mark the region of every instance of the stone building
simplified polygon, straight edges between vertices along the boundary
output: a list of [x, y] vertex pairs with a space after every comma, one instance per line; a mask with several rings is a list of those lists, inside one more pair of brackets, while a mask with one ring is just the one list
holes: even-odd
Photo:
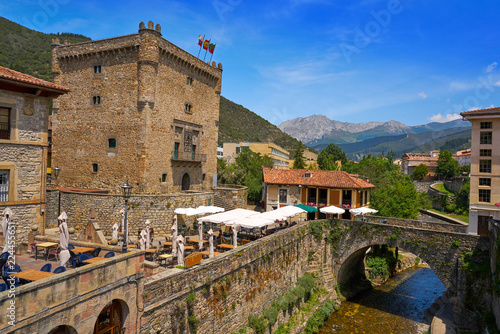
[[70, 93], [57, 99], [54, 104], [52, 167], [60, 167], [57, 187], [96, 188], [116, 193], [120, 191], [120, 187], [127, 179], [137, 193], [161, 194], [187, 190], [210, 190], [216, 169], [219, 105], [221, 86], [222, 64], [208, 64], [176, 46], [162, 37], [160, 25], [150, 21], [147, 26], [141, 22], [138, 33], [117, 37], [75, 44], [61, 44], [55, 39], [52, 48], [52, 66], [54, 81], [71, 89]]
[[[312, 171], [299, 169], [295, 169], [287, 170], [263, 168], [263, 174], [264, 178], [263, 197], [265, 202], [266, 212], [287, 205], [304, 204], [315, 207], [321, 207], [333, 205], [352, 208], [356, 208], [369, 205], [370, 199], [371, 191], [375, 186], [367, 181], [360, 179], [342, 171], [330, 171], [316, 170]], [[325, 218], [327, 217], [319, 211], [308, 215], [308, 219]], [[351, 219], [350, 214], [347, 209], [343, 219]]]
[[406, 175], [412, 175], [415, 169], [418, 165], [423, 164], [427, 166], [430, 172], [424, 177], [424, 180], [432, 180], [437, 179], [437, 175], [436, 171], [437, 167], [437, 163], [439, 156], [439, 151], [436, 156], [436, 151], [432, 151], [428, 153], [405, 153], [401, 160], [401, 171]]
[[468, 232], [473, 234], [488, 235], [488, 218], [492, 217], [496, 219], [500, 219], [500, 108], [486, 108], [488, 109], [474, 110], [460, 113], [464, 118], [472, 123], [470, 187], [469, 222]]
[[48, 125], [49, 99], [69, 92], [67, 88], [0, 66], [0, 213], [8, 206], [12, 209], [18, 237], [17, 242], [25, 241], [28, 231], [33, 224], [39, 224], [43, 231], [45, 218], [47, 153], [48, 149]]

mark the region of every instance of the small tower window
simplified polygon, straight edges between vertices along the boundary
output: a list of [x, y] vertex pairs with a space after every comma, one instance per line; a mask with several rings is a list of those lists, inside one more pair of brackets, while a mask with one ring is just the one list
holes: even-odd
[[187, 103], [185, 105], [185, 112], [190, 113], [192, 113], [192, 105]]
[[190, 78], [188, 75], [187, 80], [187, 85], [192, 85], [193, 84], [193, 80], [191, 76]]
[[166, 182], [167, 176], [167, 175], [165, 172], [163, 175], [162, 173], [161, 182]]
[[109, 138], [108, 141], [108, 147], [111, 148], [116, 148], [116, 139], [114, 138]]
[[94, 66], [94, 73], [97, 74], [101, 73], [101, 65], [98, 65]]
[[95, 105], [99, 105], [101, 102], [101, 97], [99, 96], [93, 96], [93, 104]]
[[93, 173], [97, 173], [98, 171], [98, 165], [97, 163], [93, 163], [92, 166]]

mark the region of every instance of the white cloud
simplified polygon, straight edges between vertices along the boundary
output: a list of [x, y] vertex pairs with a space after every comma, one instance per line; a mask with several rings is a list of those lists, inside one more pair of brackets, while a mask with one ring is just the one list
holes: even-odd
[[449, 122], [457, 119], [461, 119], [462, 117], [457, 113], [452, 114], [448, 114], [445, 116], [444, 116], [439, 113], [436, 115], [434, 115], [428, 118], [431, 122], [436, 122], [440, 123]]
[[450, 89], [456, 91], [462, 91], [474, 89], [475, 87], [472, 81], [468, 83], [454, 81], [450, 83]]
[[494, 86], [500, 87], [500, 80], [496, 82], [495, 81]]
[[485, 71], [486, 73], [490, 73], [491, 72], [496, 68], [498, 64], [497, 62], [493, 62], [492, 64], [488, 65]]
[[418, 94], [419, 97], [423, 99], [426, 99], [427, 97], [426, 93], [424, 92], [422, 92]]

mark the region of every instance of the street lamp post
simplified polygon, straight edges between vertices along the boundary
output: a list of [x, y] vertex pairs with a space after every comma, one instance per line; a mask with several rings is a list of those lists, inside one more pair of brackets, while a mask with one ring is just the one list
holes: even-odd
[[128, 199], [130, 196], [130, 194], [132, 187], [127, 181], [124, 185], [121, 186], [122, 190], [122, 193], [125, 200], [124, 224], [124, 237], [123, 235], [124, 240], [122, 248], [122, 253], [126, 253], [127, 252], [128, 232], [128, 219], [127, 215], [128, 203]]
[[[58, 214], [57, 216], [59, 217], [61, 209], [61, 198], [60, 189], [58, 189]], [[54, 180], [57, 180], [58, 177], [61, 169], [57, 166], [53, 169]], [[58, 226], [59, 224], [59, 219], [58, 221]]]

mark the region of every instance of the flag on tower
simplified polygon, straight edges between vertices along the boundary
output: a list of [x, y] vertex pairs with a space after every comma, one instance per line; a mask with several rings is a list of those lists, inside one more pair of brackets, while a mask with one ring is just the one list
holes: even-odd
[[207, 50], [208, 46], [209, 46], [210, 40], [205, 40], [203, 44], [203, 49], [206, 50]]
[[209, 43], [208, 50], [212, 55], [214, 51], [214, 49], [216, 45], [215, 43]]
[[198, 45], [201, 46], [203, 44], [204, 36], [200, 35], [199, 34], [199, 38]]

